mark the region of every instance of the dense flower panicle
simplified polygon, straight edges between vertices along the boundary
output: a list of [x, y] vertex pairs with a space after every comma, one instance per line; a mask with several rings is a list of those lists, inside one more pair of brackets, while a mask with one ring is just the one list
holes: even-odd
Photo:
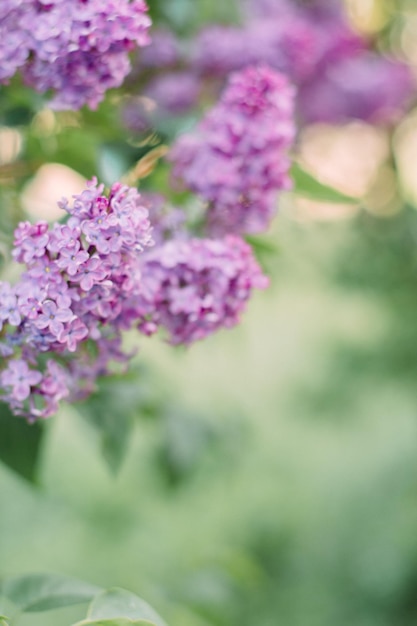
[[299, 109], [303, 120], [309, 123], [315, 122], [342, 123], [352, 119], [358, 119], [373, 123], [389, 123], [397, 120], [407, 106], [415, 89], [411, 72], [405, 65], [371, 53], [364, 52], [353, 57], [345, 59], [327, 69], [321, 77], [306, 84], [300, 92]]
[[[220, 239], [198, 239], [190, 236], [183, 211], [170, 208], [164, 197], [149, 193], [142, 196], [134, 189], [115, 183], [107, 196], [94, 179], [72, 202], [65, 199], [59, 204], [68, 214], [68, 222], [54, 224], [21, 222], [15, 232], [14, 258], [25, 265], [25, 270], [16, 285], [0, 282], [0, 399], [8, 403], [15, 414], [34, 420], [54, 415], [63, 399], [75, 400], [84, 398], [94, 391], [96, 378], [108, 374], [114, 362], [125, 368], [133, 353], [126, 353], [122, 346], [122, 332], [135, 328], [147, 336], [163, 329], [171, 343], [188, 345], [222, 328], [229, 328], [236, 325], [254, 289], [264, 289], [268, 283], [254, 257], [250, 245], [233, 234]], [[149, 213], [154, 223], [156, 245], [152, 247]], [[255, 94], [245, 105], [251, 109], [256, 105]]]
[[[127, 356], [111, 347], [120, 344], [120, 333], [132, 325], [131, 312], [131, 301], [139, 296], [141, 285], [139, 254], [152, 244], [151, 231], [147, 208], [136, 190], [119, 184], [113, 185], [108, 196], [103, 194], [103, 186], [92, 181], [82, 193], [75, 197], [72, 203], [65, 199], [60, 203], [70, 216], [66, 224], [56, 224], [50, 228], [46, 222], [20, 224], [15, 233], [14, 259], [27, 267], [16, 286], [0, 281], [0, 352], [3, 358], [0, 370], [0, 385], [3, 389], [2, 399], [7, 401], [15, 412], [31, 418], [46, 417], [55, 412], [59, 400], [71, 394], [78, 397], [94, 386], [95, 376], [108, 370], [109, 359], [127, 360]], [[45, 354], [57, 356], [61, 365], [50, 359], [45, 363]], [[79, 375], [81, 363], [85, 381], [81, 381]], [[90, 370], [90, 375], [86, 378], [85, 370]]]
[[210, 233], [217, 235], [231, 232], [240, 233], [251, 233], [265, 230], [275, 212], [277, 191], [290, 188], [288, 148], [292, 145], [295, 134], [293, 111], [295, 92], [286, 77], [265, 66], [248, 68], [241, 72], [233, 74], [219, 102], [204, 118], [194, 133], [182, 135], [171, 149], [170, 159], [173, 163], [173, 176], [182, 180], [189, 189], [198, 194], [208, 203], [207, 223]]
[[144, 0], [19, 0], [6, 0], [8, 9], [0, 8], [0, 81], [7, 81], [20, 67], [25, 82], [40, 92], [53, 90], [55, 94], [51, 104], [56, 108], [78, 109], [85, 104], [94, 109], [102, 99], [106, 90], [120, 85], [130, 69], [128, 53], [135, 46], [144, 46], [149, 42], [148, 33], [150, 22]]
[[221, 328], [229, 328], [236, 325], [254, 288], [263, 289], [268, 285], [268, 280], [262, 273], [253, 256], [250, 246], [237, 236], [231, 235], [218, 240], [206, 239], [171, 240], [147, 252], [141, 258], [143, 280], [141, 295], [136, 304], [138, 315], [142, 318], [138, 328], [149, 336], [161, 328], [166, 332], [170, 343], [188, 345], [207, 336]]

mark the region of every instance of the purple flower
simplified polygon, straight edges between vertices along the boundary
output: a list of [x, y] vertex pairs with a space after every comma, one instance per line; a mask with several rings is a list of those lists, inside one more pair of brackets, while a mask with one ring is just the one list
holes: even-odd
[[86, 262], [89, 258], [89, 254], [84, 250], [80, 250], [80, 243], [81, 242], [77, 241], [72, 248], [67, 248], [63, 247], [60, 251], [60, 255], [56, 263], [59, 268], [66, 270], [69, 276], [74, 276], [77, 272], [82, 264]]
[[159, 109], [159, 114], [168, 113], [175, 115], [184, 113], [196, 104], [201, 90], [201, 81], [197, 76], [188, 71], [166, 73], [165, 74], [155, 77], [147, 86], [143, 94], [155, 101]]
[[7, 367], [0, 376], [1, 385], [7, 388], [11, 386], [11, 398], [20, 402], [28, 398], [31, 392], [31, 387], [39, 383], [42, 378], [42, 374], [38, 371], [34, 370], [30, 370], [27, 363], [20, 359], [9, 361]]
[[51, 103], [57, 108], [77, 109], [86, 104], [92, 108], [96, 107], [108, 89], [120, 85], [130, 69], [128, 54], [135, 46], [143, 46], [149, 43], [148, 30], [151, 22], [146, 13], [148, 8], [143, 0], [91, 0], [80, 2], [57, 0], [45, 3], [34, 0], [17, 1], [1, 0], [8, 3], [8, 9], [0, 11], [0, 67], [0, 80], [6, 81], [20, 68], [26, 83], [41, 92], [52, 90], [56, 93]]
[[174, 163], [173, 176], [181, 179], [186, 187], [198, 194], [208, 203], [207, 222], [210, 233], [221, 235], [228, 232], [249, 233], [265, 230], [275, 212], [277, 204], [276, 193], [291, 186], [289, 175], [290, 161], [288, 151], [295, 137], [295, 127], [293, 118], [294, 90], [283, 75], [263, 66], [249, 68], [230, 77], [228, 85], [218, 104], [209, 112], [198, 126], [196, 132], [180, 136], [170, 153], [170, 160]]
[[170, 241], [146, 253], [142, 258], [142, 270], [143, 280], [141, 294], [136, 300], [136, 315], [140, 318], [139, 329], [145, 334], [149, 335], [159, 327], [164, 328], [172, 344], [188, 344], [201, 339], [221, 328], [230, 328], [236, 324], [250, 297], [254, 288], [266, 288], [268, 280], [262, 273], [252, 254], [251, 247], [238, 237], [231, 235], [221, 240], [201, 239], [193, 239], [178, 241]]
[[50, 252], [57, 253], [63, 248], [73, 249], [79, 243], [80, 231], [79, 227], [72, 228], [67, 225], [55, 224], [50, 234], [49, 242], [47, 247]]
[[88, 329], [84, 323], [77, 318], [70, 323], [70, 325], [62, 329], [58, 335], [58, 341], [61, 343], [65, 343], [67, 348], [71, 352], [75, 352], [76, 349], [79, 342], [86, 338], [88, 335]]
[[174, 34], [170, 31], [166, 29], [153, 29], [152, 34], [152, 40], [150, 44], [140, 51], [140, 64], [145, 67], [168, 67], [176, 64], [180, 58], [179, 44]]
[[49, 241], [48, 226], [47, 222], [40, 222], [33, 226], [27, 222], [20, 224], [15, 233], [15, 247], [13, 251], [13, 257], [20, 262], [28, 263], [35, 258], [43, 257], [45, 254], [47, 245]]
[[97, 257], [92, 257], [87, 262], [80, 266], [78, 268], [77, 274], [72, 277], [73, 280], [79, 282], [82, 290], [88, 291], [92, 288], [94, 284], [100, 283], [107, 275], [108, 273], [107, 269], [103, 266], [102, 261]]
[[37, 329], [48, 329], [53, 336], [57, 337], [63, 333], [65, 323], [70, 321], [75, 317], [71, 309], [57, 307], [56, 303], [51, 300], [48, 300], [43, 303], [41, 311], [34, 323]]
[[[30, 420], [47, 417], [56, 412], [63, 397], [79, 398], [93, 391], [95, 378], [109, 372], [111, 361], [116, 360], [125, 363], [132, 355], [122, 351], [121, 331], [131, 329], [139, 320], [136, 304], [141, 288], [140, 253], [152, 244], [147, 204], [136, 191], [120, 184], [114, 184], [108, 195], [104, 194], [104, 188], [93, 179], [82, 193], [74, 197], [73, 203], [64, 198], [60, 205], [70, 216], [66, 225], [55, 225], [50, 230], [45, 222], [32, 225], [26, 222], [19, 225], [15, 233], [15, 258], [25, 264], [25, 270], [15, 286], [0, 281], [0, 392], [15, 414], [24, 416]], [[103, 234], [103, 245], [95, 247], [89, 239], [97, 231]], [[45, 364], [45, 354], [50, 357]], [[93, 342], [96, 350], [90, 350]]]
[[341, 123], [354, 119], [358, 119], [374, 123], [389, 123], [395, 121], [405, 109], [415, 89], [415, 85], [409, 68], [403, 64], [368, 52], [362, 52], [351, 57], [329, 65], [327, 69], [303, 87], [300, 93], [299, 108], [302, 116], [307, 123], [316, 122]]
[[14, 326], [18, 326], [21, 322], [21, 316], [17, 307], [17, 298], [14, 290], [9, 283], [1, 282], [0, 280], [0, 331], [4, 323], [8, 323]]

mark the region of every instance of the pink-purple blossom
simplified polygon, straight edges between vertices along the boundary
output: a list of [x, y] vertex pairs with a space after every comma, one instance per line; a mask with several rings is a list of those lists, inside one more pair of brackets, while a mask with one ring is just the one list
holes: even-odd
[[299, 108], [303, 120], [308, 123], [318, 122], [343, 123], [352, 119], [358, 119], [373, 123], [394, 123], [400, 116], [410, 101], [415, 88], [411, 72], [406, 65], [369, 52], [362, 52], [328, 66], [320, 76], [305, 84], [300, 91]]
[[184, 185], [197, 194], [207, 203], [207, 226], [210, 232], [217, 235], [227, 233], [250, 233], [259, 232], [266, 229], [277, 208], [277, 192], [291, 187], [289, 175], [290, 160], [288, 153], [295, 136], [295, 126], [293, 117], [295, 92], [286, 77], [266, 66], [255, 66], [231, 75], [228, 85], [217, 105], [207, 113], [194, 132], [182, 135], [173, 146], [169, 157], [173, 164], [173, 177], [183, 181]]
[[31, 394], [31, 388], [39, 383], [42, 379], [42, 375], [38, 370], [29, 369], [27, 362], [21, 359], [11, 359], [8, 363], [6, 369], [0, 374], [0, 381], [3, 387], [11, 389], [11, 396], [15, 401], [20, 402], [24, 401]]
[[222, 239], [205, 239], [171, 240], [147, 252], [141, 259], [143, 282], [141, 294], [136, 304], [137, 314], [140, 319], [139, 328], [144, 334], [150, 335], [160, 328], [165, 332], [170, 343], [187, 345], [204, 338], [221, 328], [230, 328], [237, 324], [254, 289], [264, 289], [268, 282], [253, 256], [251, 247], [239, 237], [230, 235]]
[[107, 90], [120, 85], [130, 70], [129, 52], [136, 46], [143, 46], [150, 42], [148, 34], [150, 23], [145, 0], [84, 0], [80, 2], [73, 0], [50, 0], [43, 2], [36, 0], [6, 0], [6, 8], [3, 0], [0, 12], [0, 82], [5, 82], [12, 77], [17, 70], [21, 70], [25, 82], [40, 92], [53, 90], [54, 94], [51, 104], [58, 109], [77, 109], [86, 104], [95, 109]]
[[[15, 231], [14, 257], [26, 267], [16, 285], [0, 281], [0, 399], [8, 403], [14, 413], [30, 420], [49, 417], [56, 412], [62, 399], [79, 400], [93, 393], [97, 377], [109, 374], [115, 362], [124, 368], [133, 355], [122, 348], [122, 332], [135, 328], [148, 336], [161, 329], [171, 343], [188, 345], [222, 328], [229, 328], [237, 324], [254, 290], [265, 288], [268, 283], [246, 242], [233, 234], [219, 239], [204, 239], [191, 236], [185, 227], [185, 214], [179, 209], [171, 209], [164, 198], [150, 194], [140, 195], [136, 190], [117, 183], [106, 194], [103, 187], [94, 180], [72, 200], [64, 199], [59, 204], [68, 214], [68, 223], [48, 226], [43, 222], [37, 224], [21, 223]], [[117, 240], [117, 245], [98, 250], [94, 233]], [[157, 245], [153, 246], [148, 208], [154, 221]], [[244, 105], [250, 109], [260, 104], [253, 93]]]
[[[14, 412], [32, 419], [48, 416], [56, 412], [60, 400], [66, 396], [79, 397], [86, 385], [79, 378], [81, 370], [74, 360], [84, 364], [82, 370], [91, 366], [88, 387], [90, 392], [94, 385], [95, 376], [106, 372], [115, 350], [108, 347], [120, 343], [120, 332], [133, 326], [132, 302], [139, 297], [141, 286], [139, 254], [152, 244], [151, 231], [147, 208], [136, 190], [116, 183], [106, 195], [103, 187], [93, 180], [82, 193], [74, 197], [73, 202], [63, 199], [60, 205], [69, 215], [67, 225], [57, 224], [50, 227], [44, 222], [32, 225], [26, 222], [20, 224], [15, 233], [14, 258], [25, 265], [25, 270], [15, 286], [0, 281], [0, 351], [2, 358], [0, 369], [0, 397], [10, 405]], [[100, 233], [113, 243], [105, 249], [96, 246], [92, 233]], [[117, 354], [118, 360], [129, 359], [121, 350]], [[100, 355], [97, 369], [93, 362], [95, 353]], [[89, 344], [92, 340], [95, 344], [95, 351], [91, 351]], [[52, 355], [45, 364], [44, 354]], [[54, 362], [54, 357], [59, 357], [60, 364]]]

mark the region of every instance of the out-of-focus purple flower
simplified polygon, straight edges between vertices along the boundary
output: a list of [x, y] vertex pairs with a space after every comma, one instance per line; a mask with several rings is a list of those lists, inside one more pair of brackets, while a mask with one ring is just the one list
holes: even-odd
[[41, 257], [45, 254], [47, 245], [49, 241], [48, 226], [47, 222], [40, 222], [37, 224], [32, 226], [29, 222], [24, 222], [20, 224], [15, 233], [15, 246], [13, 252], [13, 257], [20, 262], [29, 263], [32, 259]]
[[251, 19], [258, 17], [265, 17], [270, 18], [277, 17], [281, 18], [289, 14], [302, 13], [310, 15], [328, 15], [331, 13], [339, 15], [342, 10], [342, 3], [338, 0], [245, 0], [242, 4], [244, 11], [242, 13]]
[[19, 22], [24, 10], [24, 3], [20, 0], [2, 0], [0, 8], [0, 82], [7, 82], [27, 60], [29, 55], [29, 43], [27, 35], [24, 30], [20, 28]]
[[177, 207], [173, 207], [163, 195], [149, 192], [143, 192], [142, 197], [143, 201], [149, 212], [149, 217], [153, 227], [152, 233], [155, 244], [159, 245], [169, 240], [174, 239], [176, 240], [189, 238], [190, 234], [186, 227], [187, 218], [184, 210]]
[[245, 28], [216, 25], [207, 27], [199, 33], [194, 43], [192, 51], [191, 60], [193, 67], [200, 72], [217, 75], [224, 76], [233, 71], [241, 69], [252, 62], [256, 51], [252, 49], [252, 40], [248, 41]]
[[28, 0], [11, 2], [7, 0], [8, 10], [0, 9], [0, 81], [7, 81], [20, 67], [25, 82], [40, 92], [53, 90], [55, 94], [51, 102], [55, 108], [68, 109], [77, 109], [86, 104], [95, 109], [107, 90], [120, 85], [130, 69], [128, 54], [135, 46], [143, 46], [149, 43], [148, 32], [150, 20], [146, 13], [147, 7], [144, 0], [120, 0], [116, 3], [112, 0], [85, 0], [78, 2], [63, 0], [53, 0], [46, 2]]
[[311, 74], [318, 59], [318, 45], [316, 33], [310, 22], [296, 16], [286, 16], [280, 20], [263, 19], [252, 20], [242, 27], [211, 26], [201, 32], [195, 43], [195, 50], [191, 62], [196, 71], [215, 76], [225, 76], [231, 72], [242, 69], [249, 65], [266, 64], [275, 69], [284, 72], [293, 80], [298, 81]]
[[231, 76], [229, 83], [218, 104], [209, 112], [198, 126], [195, 132], [181, 136], [174, 145], [169, 158], [174, 164], [173, 175], [183, 181], [184, 185], [197, 194], [208, 203], [207, 224], [210, 232], [217, 235], [230, 232], [245, 233], [260, 232], [266, 228], [276, 209], [278, 191], [290, 188], [291, 182], [288, 174], [290, 165], [288, 152], [295, 135], [293, 112], [295, 92], [286, 77], [265, 66], [248, 68]]
[[18, 326], [21, 322], [21, 315], [17, 306], [17, 296], [14, 288], [8, 283], [0, 281], [0, 331], [4, 323], [8, 323], [14, 326]]
[[325, 0], [299, 4], [285, 0], [263, 0], [252, 3], [245, 19], [241, 27], [209, 26], [199, 33], [195, 41], [190, 62], [195, 69], [202, 73], [222, 77], [233, 71], [241, 69], [249, 65], [265, 63], [271, 67], [286, 74], [296, 85], [301, 84], [312, 76], [320, 73], [324, 65], [349, 56], [364, 47], [365, 43], [361, 37], [353, 31], [339, 3]]
[[142, 134], [148, 132], [153, 126], [153, 115], [157, 105], [151, 99], [140, 96], [138, 97], [129, 97], [123, 100], [120, 109], [120, 116], [122, 124], [132, 133], [138, 133]]
[[63, 367], [51, 359], [48, 359], [43, 378], [39, 386], [39, 395], [42, 399], [44, 404], [43, 408], [38, 408], [34, 402], [31, 402], [31, 413], [34, 418], [41, 417], [45, 418], [51, 416], [57, 412], [59, 407], [59, 402], [70, 395], [69, 389], [70, 379], [69, 373], [65, 371]]
[[152, 30], [152, 38], [151, 43], [140, 52], [140, 65], [147, 68], [163, 67], [165, 68], [175, 65], [180, 59], [180, 50], [179, 43], [173, 32], [167, 29], [160, 28]]
[[148, 84], [144, 92], [144, 95], [154, 100], [158, 107], [160, 113], [182, 114], [191, 108], [197, 102], [201, 87], [199, 78], [194, 74], [188, 71], [180, 71], [158, 75]]
[[354, 119], [358, 119], [374, 123], [389, 123], [395, 121], [401, 115], [416, 89], [409, 68], [403, 64], [371, 53], [362, 53], [354, 57], [342, 61], [328, 68], [325, 73], [303, 87], [300, 92], [299, 109], [302, 117], [307, 123], [316, 122], [341, 123]]
[[188, 345], [207, 336], [221, 328], [229, 328], [237, 324], [253, 289], [266, 287], [269, 281], [262, 273], [253, 256], [250, 246], [238, 237], [232, 235], [220, 240], [201, 239], [172, 240], [146, 253], [142, 258], [142, 269], [143, 279], [141, 295], [136, 303], [137, 313], [140, 320], [139, 329], [146, 334], [151, 334], [159, 328], [163, 328], [167, 334], [170, 343]]

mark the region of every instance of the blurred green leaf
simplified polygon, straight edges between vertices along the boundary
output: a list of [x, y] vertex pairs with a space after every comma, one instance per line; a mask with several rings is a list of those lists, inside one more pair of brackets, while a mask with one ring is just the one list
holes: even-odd
[[279, 249], [276, 243], [259, 236], [247, 235], [245, 238], [248, 243], [254, 248], [255, 252], [271, 254], [275, 254], [279, 252]]
[[8, 579], [3, 582], [1, 589], [3, 594], [10, 600], [23, 612], [38, 612], [65, 607], [90, 601], [101, 589], [99, 587], [63, 575], [47, 574], [34, 574]]
[[139, 619], [141, 620], [135, 620], [127, 619], [123, 617], [117, 617], [113, 619], [84, 620], [72, 626], [134, 626], [154, 626], [154, 623], [147, 620]]
[[167, 626], [162, 619], [149, 604], [136, 595], [123, 589], [117, 588], [113, 588], [102, 592], [95, 597], [91, 603], [88, 612], [88, 623], [98, 624], [100, 623], [113, 624], [113, 619], [115, 624], [131, 623], [130, 620], [138, 624], [145, 620], [145, 623], [150, 623], [156, 626]]
[[109, 186], [122, 178], [129, 168], [129, 160], [123, 145], [116, 143], [103, 143], [98, 150], [98, 158], [97, 162], [99, 179]]
[[27, 480], [32, 483], [36, 483], [37, 477], [37, 473], [40, 461], [42, 440], [45, 433], [45, 427], [39, 422], [29, 424], [23, 419], [14, 415], [5, 403], [0, 402], [0, 460], [16, 473]]
[[133, 374], [129, 375], [110, 377], [103, 380], [100, 390], [79, 406], [82, 416], [97, 429], [100, 439], [102, 453], [111, 471], [115, 474], [119, 471], [127, 450], [134, 424], [134, 416], [138, 409], [140, 402], [140, 387], [138, 387], [136, 378]]
[[291, 176], [294, 182], [294, 193], [308, 198], [314, 200], [330, 203], [334, 203], [357, 204], [360, 200], [344, 194], [327, 185], [321, 183], [298, 164], [294, 163], [291, 169]]

